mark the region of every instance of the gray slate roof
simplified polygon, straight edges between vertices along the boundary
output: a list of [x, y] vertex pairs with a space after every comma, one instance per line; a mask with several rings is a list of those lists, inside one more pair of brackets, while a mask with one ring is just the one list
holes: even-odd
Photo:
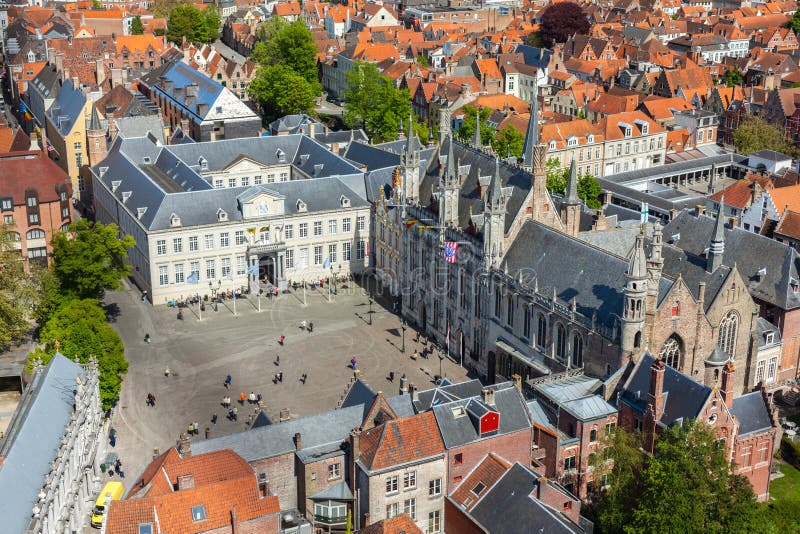
[[66, 80], [62, 85], [60, 90], [56, 99], [48, 111], [50, 118], [63, 137], [68, 135], [78, 120], [86, 120], [81, 113], [86, 102], [86, 95], [79, 88], [75, 89], [71, 80]]
[[[575, 298], [577, 311], [588, 318], [596, 312], [598, 321], [610, 326], [623, 309], [623, 289], [625, 285], [625, 272], [628, 266], [627, 260], [594, 247], [534, 221], [528, 221], [523, 225], [504, 258], [501, 267], [515, 280], [521, 272], [526, 285], [532, 288], [538, 277], [538, 291], [546, 295], [551, 295], [554, 288], [559, 299], [568, 304]], [[673, 283], [662, 277], [659, 288], [659, 302], [666, 294]], [[563, 260], [570, 257], [570, 261]]]
[[55, 458], [63, 435], [72, 415], [78, 376], [85, 377], [85, 372], [81, 366], [57, 353], [45, 369], [36, 374], [29, 386], [30, 396], [24, 395], [0, 448], [0, 454], [4, 459], [0, 466], [0, 515], [3, 519], [3, 532], [10, 534], [23, 533], [32, 515], [32, 508], [50, 470], [50, 463]]
[[[416, 413], [425, 412], [438, 405], [451, 402], [457, 400], [470, 398], [480, 396], [483, 386], [479, 380], [475, 379], [454, 384], [447, 383], [441, 386], [427, 390], [418, 392], [418, 400], [412, 402]], [[514, 386], [512, 382], [503, 382], [492, 386], [498, 391]]]
[[538, 483], [539, 476], [517, 462], [489, 489], [472, 509], [469, 514], [491, 534], [522, 534], [541, 533], [552, 534], [585, 532], [581, 528], [549, 506], [530, 496]]
[[492, 435], [503, 435], [526, 429], [531, 427], [524, 400], [518, 391], [514, 387], [495, 391], [495, 406], [489, 406], [476, 399], [457, 400], [449, 403], [433, 406], [433, 412], [446, 447], [453, 448], [477, 441], [483, 438], [478, 432], [477, 423], [470, 415], [454, 417], [453, 408], [462, 407], [479, 417], [491, 410], [500, 413], [498, 433]]
[[739, 436], [745, 436], [752, 433], [763, 432], [771, 429], [773, 424], [764, 399], [760, 391], [756, 391], [734, 398], [731, 412], [737, 419], [740, 425], [739, 430]]
[[148, 115], [146, 116], [138, 116], [122, 117], [114, 120], [120, 134], [127, 138], [140, 137], [145, 137], [149, 134], [154, 135], [162, 144], [166, 144], [166, 140], [164, 134], [164, 125], [160, 116], [156, 115]]
[[196, 442], [192, 444], [193, 453], [198, 454], [226, 449], [231, 449], [249, 462], [277, 456], [295, 451], [293, 436], [299, 432], [302, 438], [303, 449], [312, 449], [323, 446], [342, 443], [348, 436], [351, 430], [362, 423], [362, 406], [351, 406], [351, 407], [330, 411], [249, 430]]
[[[663, 390], [665, 398], [664, 409], [660, 422], [666, 426], [670, 426], [680, 419], [685, 420], [696, 418], [712, 394], [712, 389], [692, 379], [669, 366], [665, 366]], [[621, 389], [621, 400], [641, 413], [645, 412], [647, 395], [649, 391], [650, 377], [650, 370], [655, 358], [650, 353], [645, 353], [635, 367], [630, 376]]]
[[[764, 318], [759, 317], [757, 322], [758, 336], [759, 336], [758, 343], [758, 348], [760, 349], [779, 344], [782, 342], [780, 329]], [[766, 338], [766, 333], [773, 333], [773, 339], [772, 343], [767, 343]]]
[[[727, 270], [735, 264], [748, 286], [748, 290], [753, 298], [770, 303], [786, 310], [800, 306], [800, 294], [793, 291], [790, 284], [791, 279], [799, 280], [798, 269], [800, 260], [795, 250], [783, 243], [737, 228], [725, 228], [725, 249], [722, 263]], [[724, 280], [725, 272], [720, 276], [709, 276], [705, 273], [706, 259], [703, 253], [709, 245], [714, 228], [715, 219], [707, 216], [694, 216], [690, 211], [684, 211], [663, 228], [664, 242], [669, 241], [671, 236], [679, 234], [680, 238], [671, 245], [664, 245], [664, 273], [674, 277], [679, 271], [695, 295], [699, 281], [707, 281], [706, 300], [709, 304]], [[767, 269], [760, 282], [756, 280], [756, 275], [760, 269]]]

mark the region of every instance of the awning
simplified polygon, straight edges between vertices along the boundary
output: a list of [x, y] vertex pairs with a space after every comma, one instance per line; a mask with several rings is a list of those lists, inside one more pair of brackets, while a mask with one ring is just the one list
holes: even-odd
[[542, 362], [534, 361], [512, 346], [502, 338], [497, 338], [495, 344], [498, 349], [508, 354], [522, 363], [534, 369], [539, 375], [547, 375], [551, 374], [551, 370]]

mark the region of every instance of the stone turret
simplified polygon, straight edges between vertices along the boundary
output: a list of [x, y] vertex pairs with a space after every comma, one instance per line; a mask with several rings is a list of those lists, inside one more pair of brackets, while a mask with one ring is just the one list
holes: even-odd
[[495, 169], [486, 196], [484, 210], [483, 233], [484, 259], [487, 267], [498, 266], [503, 257], [504, 225], [508, 198], [503, 194], [500, 173], [500, 166], [499, 159], [495, 158]]
[[642, 345], [642, 340], [646, 309], [647, 283], [647, 260], [644, 248], [644, 236], [642, 232], [637, 236], [635, 245], [629, 257], [629, 265], [625, 275], [626, 283], [624, 291], [624, 306], [622, 317], [621, 348], [623, 355], [634, 356], [640, 352]]
[[90, 166], [94, 166], [104, 159], [107, 153], [106, 132], [100, 121], [96, 106], [92, 103], [90, 120], [86, 131], [87, 139], [87, 148], [89, 163]]
[[724, 219], [724, 196], [720, 199], [720, 204], [715, 223], [708, 251], [706, 265], [706, 271], [710, 273], [715, 272], [722, 264], [725, 248], [725, 236], [724, 232], [725, 228]]
[[409, 133], [407, 137], [404, 149], [401, 155], [400, 162], [402, 177], [402, 185], [403, 195], [406, 201], [415, 202], [419, 201], [420, 177], [420, 147], [417, 139], [413, 132], [413, 119], [409, 116]]
[[458, 226], [458, 208], [460, 189], [458, 164], [455, 159], [453, 147], [454, 143], [453, 137], [451, 136], [448, 143], [448, 149], [446, 165], [440, 179], [439, 197], [440, 207], [439, 213], [440, 219], [441, 226]]
[[581, 201], [577, 194], [578, 179], [575, 159], [571, 163], [569, 176], [565, 195], [562, 201], [561, 210], [561, 216], [565, 231], [569, 235], [576, 237], [580, 230], [580, 223]]

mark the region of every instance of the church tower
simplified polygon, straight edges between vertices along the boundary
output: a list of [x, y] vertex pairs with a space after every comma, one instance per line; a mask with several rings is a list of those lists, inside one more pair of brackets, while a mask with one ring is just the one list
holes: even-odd
[[441, 226], [458, 226], [458, 207], [460, 191], [459, 174], [459, 168], [454, 156], [454, 152], [453, 148], [454, 142], [452, 134], [448, 141], [448, 149], [446, 167], [440, 177], [439, 192], [439, 221]]
[[662, 254], [663, 240], [662, 228], [660, 222], [655, 222], [653, 228], [650, 257], [647, 260], [648, 281], [647, 298], [647, 308], [649, 313], [654, 313], [658, 302], [659, 286], [664, 262]]
[[622, 316], [621, 347], [623, 355], [631, 356], [641, 351], [646, 308], [647, 286], [647, 260], [644, 248], [644, 236], [641, 232], [636, 238], [636, 242], [629, 258], [629, 265], [625, 274], [626, 284], [624, 290], [624, 308]]
[[442, 145], [445, 139], [451, 135], [451, 116], [450, 111], [446, 104], [439, 111], [439, 144]]
[[486, 268], [499, 266], [503, 255], [504, 227], [507, 199], [503, 194], [499, 167], [499, 159], [495, 158], [495, 171], [490, 183], [484, 206], [483, 233], [484, 259]]
[[86, 131], [87, 136], [88, 162], [90, 166], [96, 165], [106, 157], [107, 152], [106, 135], [106, 130], [102, 127], [96, 107], [93, 103], [92, 105], [90, 122]]
[[714, 229], [708, 251], [706, 265], [706, 271], [713, 274], [722, 264], [725, 247], [724, 241], [725, 237], [724, 232], [725, 228], [724, 221], [724, 195], [721, 200], [717, 216], [715, 222]]
[[569, 235], [575, 237], [578, 235], [580, 228], [581, 201], [577, 192], [578, 180], [575, 160], [573, 158], [570, 168], [570, 172], [566, 188], [566, 192], [561, 205], [561, 216], [565, 232]]
[[546, 162], [546, 146], [540, 142], [538, 118], [538, 99], [535, 91], [531, 106], [531, 113], [523, 149], [523, 167], [532, 173], [531, 201], [530, 212], [533, 220], [546, 224], [557, 229], [562, 226], [557, 213], [552, 210], [552, 203], [547, 189]]
[[406, 138], [406, 143], [400, 158], [400, 164], [402, 176], [402, 188], [405, 201], [415, 203], [419, 201], [420, 177], [420, 149], [418, 141], [416, 137], [413, 133], [413, 121], [411, 117], [409, 119], [409, 132]]

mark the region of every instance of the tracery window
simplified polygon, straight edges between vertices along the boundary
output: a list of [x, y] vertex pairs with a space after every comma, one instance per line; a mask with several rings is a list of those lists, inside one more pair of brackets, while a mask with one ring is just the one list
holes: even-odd
[[681, 361], [681, 341], [674, 333], [666, 341], [660, 352], [660, 357], [665, 364], [676, 369], [679, 368]]
[[729, 311], [723, 318], [720, 323], [719, 332], [718, 345], [722, 351], [726, 353], [730, 359], [734, 357], [738, 327], [738, 315], [733, 311]]

